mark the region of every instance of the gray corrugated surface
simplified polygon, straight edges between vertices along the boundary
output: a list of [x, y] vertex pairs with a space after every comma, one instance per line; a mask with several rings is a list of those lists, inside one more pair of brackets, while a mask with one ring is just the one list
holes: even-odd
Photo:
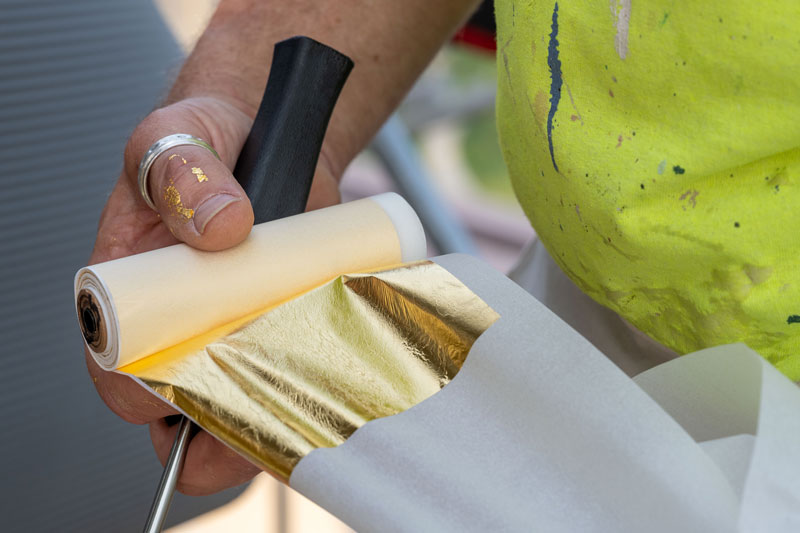
[[[180, 53], [153, 6], [141, 0], [0, 0], [0, 293], [5, 303], [0, 308], [0, 531], [140, 531], [160, 473], [145, 427], [130, 426], [115, 417], [99, 400], [85, 371], [80, 335], [74, 319], [72, 276], [88, 259], [100, 210], [119, 172], [125, 137], [161, 96], [167, 73], [180, 62]], [[212, 498], [177, 498], [169, 518], [172, 524], [231, 498], [230, 493]]]

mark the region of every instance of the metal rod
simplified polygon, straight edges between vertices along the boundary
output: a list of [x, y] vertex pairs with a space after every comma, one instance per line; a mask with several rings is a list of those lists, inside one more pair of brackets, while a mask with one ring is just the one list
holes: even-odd
[[172, 501], [176, 485], [182, 470], [192, 433], [193, 425], [188, 417], [182, 416], [178, 426], [178, 430], [157, 489], [143, 533], [160, 533], [162, 529]]
[[276, 493], [277, 497], [276, 504], [277, 502], [276, 525], [276, 533], [289, 533], [288, 492], [288, 488], [282, 483], [278, 483]]
[[398, 115], [393, 114], [375, 136], [371, 146], [389, 171], [402, 195], [406, 198], [418, 215], [423, 225], [440, 254], [451, 253], [463, 253], [478, 256], [477, 246], [472, 238], [457, 219], [449, 211], [439, 192], [434, 186], [420, 159], [409, 131]]

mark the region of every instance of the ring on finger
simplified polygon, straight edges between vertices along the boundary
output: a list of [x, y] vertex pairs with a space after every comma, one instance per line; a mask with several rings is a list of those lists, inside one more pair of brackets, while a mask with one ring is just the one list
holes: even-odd
[[139, 165], [138, 172], [138, 185], [140, 194], [147, 205], [152, 209], [157, 211], [155, 204], [150, 196], [148, 185], [149, 171], [156, 159], [166, 151], [174, 147], [184, 145], [191, 145], [203, 147], [212, 153], [217, 159], [221, 159], [215, 149], [208, 143], [202, 139], [188, 134], [179, 133], [166, 136], [153, 143], [145, 153]]

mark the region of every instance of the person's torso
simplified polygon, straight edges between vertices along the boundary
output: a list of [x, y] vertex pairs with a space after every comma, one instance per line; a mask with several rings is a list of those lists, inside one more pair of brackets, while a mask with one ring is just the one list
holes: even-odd
[[800, 238], [793, 232], [795, 207], [800, 207], [800, 72], [795, 63], [800, 54], [800, 3], [789, 1], [724, 3], [654, 1], [642, 5], [627, 0], [607, 2], [498, 2], [498, 122], [504, 153], [517, 195], [538, 234], [559, 266], [587, 295], [615, 311], [655, 339], [680, 353], [729, 342], [746, 342], [794, 380], [800, 379], [800, 274], [795, 267], [800, 251]]

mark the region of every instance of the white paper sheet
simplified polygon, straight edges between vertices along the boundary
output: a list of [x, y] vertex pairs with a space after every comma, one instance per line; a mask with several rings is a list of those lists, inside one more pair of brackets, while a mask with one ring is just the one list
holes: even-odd
[[738, 515], [739, 531], [800, 532], [800, 389], [768, 363], [744, 345], [738, 344], [712, 348], [688, 355], [645, 372], [633, 379], [656, 401], [718, 462], [741, 498]]

